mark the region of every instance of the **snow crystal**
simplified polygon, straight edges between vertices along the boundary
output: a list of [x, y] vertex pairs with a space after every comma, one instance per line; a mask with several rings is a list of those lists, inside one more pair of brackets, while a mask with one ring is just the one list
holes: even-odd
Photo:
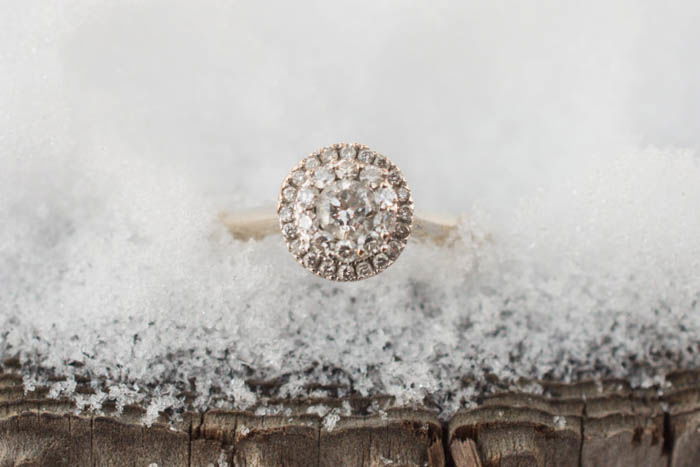
[[[4, 7], [0, 26], [0, 358], [20, 358], [26, 390], [48, 385], [50, 397], [71, 397], [78, 409], [100, 411], [105, 404], [145, 406], [144, 424], [155, 422], [160, 414], [220, 407], [291, 416], [290, 410], [264, 404], [271, 398], [390, 395], [400, 404], [435, 403], [446, 416], [486, 392], [514, 387], [520, 380], [623, 377], [640, 387], [664, 386], [666, 371], [700, 365], [700, 177], [698, 120], [700, 88], [696, 58], [700, 53], [694, 1], [673, 8], [588, 2], [561, 12], [558, 1], [524, 3], [520, 15], [504, 15], [493, 2], [451, 2], [427, 16], [422, 8], [360, 4], [279, 5], [270, 11], [254, 3], [190, 2], [74, 2], [71, 7], [18, 1]], [[347, 284], [324, 282], [297, 265], [278, 236], [247, 242], [232, 239], [217, 220], [218, 213], [272, 202], [287, 170], [312, 149], [340, 140], [358, 140], [384, 152], [400, 165], [412, 187], [418, 210], [429, 208], [463, 214], [460, 241], [450, 249], [412, 242], [396, 264], [375, 279]], [[330, 430], [341, 411], [318, 413]], [[367, 34], [347, 35], [367, 28], [367, 17], [381, 25]], [[377, 403], [371, 413], [387, 414]], [[534, 381], [525, 389], [542, 392]]]

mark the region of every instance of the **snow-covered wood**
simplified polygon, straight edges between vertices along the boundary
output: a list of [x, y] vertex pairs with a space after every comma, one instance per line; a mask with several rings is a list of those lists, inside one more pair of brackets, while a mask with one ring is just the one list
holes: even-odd
[[[424, 408], [390, 409], [367, 415], [369, 405], [384, 406], [391, 398], [357, 398], [286, 401], [284, 414], [270, 415], [212, 409], [201, 414], [189, 412], [175, 421], [163, 413], [151, 427], [142, 425], [145, 408], [126, 406], [120, 413], [108, 405], [102, 413], [78, 413], [70, 401], [48, 399], [44, 388], [25, 394], [20, 377], [11, 370], [0, 375], [0, 465], [127, 465], [196, 466], [200, 465], [377, 466], [389, 465], [428, 466], [582, 465], [691, 466], [700, 464], [700, 371], [675, 372], [670, 376], [671, 386], [662, 392], [657, 389], [633, 389], [623, 380], [569, 384], [544, 383], [545, 394], [504, 393], [484, 398], [477, 407], [461, 409], [448, 422], [440, 421], [433, 411]], [[320, 404], [326, 407], [350, 406], [351, 414], [338, 417], [332, 424], [312, 411]]]

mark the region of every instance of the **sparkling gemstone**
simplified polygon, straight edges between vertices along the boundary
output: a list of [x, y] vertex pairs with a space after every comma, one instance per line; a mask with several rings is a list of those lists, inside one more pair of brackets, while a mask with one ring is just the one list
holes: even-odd
[[301, 208], [306, 208], [311, 207], [314, 202], [317, 193], [315, 189], [309, 188], [304, 188], [299, 191], [297, 198], [297, 202]]
[[299, 216], [297, 223], [298, 228], [303, 231], [308, 231], [312, 229], [313, 223], [311, 217], [305, 214], [303, 214]]
[[375, 155], [374, 163], [377, 167], [383, 168], [387, 167], [387, 161], [385, 157], [379, 154]]
[[338, 277], [343, 280], [354, 280], [356, 276], [355, 269], [351, 265], [345, 264], [341, 264], [338, 269]]
[[410, 206], [402, 206], [398, 211], [397, 215], [399, 219], [400, 220], [404, 222], [410, 222], [412, 218], [413, 212]]
[[320, 161], [314, 156], [309, 156], [305, 161], [304, 163], [304, 167], [308, 170], [312, 170], [320, 166]]
[[353, 242], [347, 240], [343, 240], [336, 243], [336, 250], [338, 255], [341, 259], [345, 261], [352, 260], [354, 257], [354, 246]]
[[293, 184], [297, 186], [301, 186], [305, 181], [306, 179], [306, 175], [304, 171], [298, 170], [299, 171], [294, 171], [291, 175], [291, 180]]
[[318, 231], [320, 232], [316, 232], [312, 240], [312, 244], [317, 250], [322, 251], [327, 250], [333, 240], [333, 239], [329, 233], [322, 231]]
[[319, 257], [315, 252], [311, 251], [310, 251], [304, 256], [303, 261], [304, 266], [310, 269], [314, 270], [316, 267], [319, 261]]
[[384, 211], [378, 213], [373, 220], [374, 230], [381, 238], [386, 238], [394, 233], [397, 225], [396, 216], [393, 212], [389, 211]]
[[358, 158], [358, 160], [364, 163], [371, 164], [374, 158], [374, 153], [370, 150], [363, 150], [359, 153]]
[[353, 159], [355, 156], [356, 152], [356, 148], [352, 145], [346, 145], [341, 149], [341, 153], [340, 154], [342, 159]]
[[368, 262], [364, 261], [357, 264], [356, 269], [357, 274], [361, 277], [365, 277], [370, 275], [374, 272], [373, 271], [372, 267]]
[[320, 157], [322, 162], [325, 163], [336, 161], [338, 158], [338, 153], [336, 149], [331, 147], [327, 148], [325, 148], [321, 153]]
[[289, 202], [293, 201], [296, 194], [296, 189], [293, 187], [289, 186], [289, 187], [284, 188], [282, 192], [282, 196], [284, 200]]
[[309, 247], [308, 241], [302, 240], [303, 239], [298, 239], [293, 241], [290, 245], [290, 250], [293, 254], [298, 255], [303, 255], [308, 251]]
[[296, 229], [294, 225], [290, 223], [291, 224], [285, 224], [282, 228], [282, 232], [285, 238], [291, 239], [296, 237], [296, 233], [297, 233]]
[[390, 207], [395, 203], [397, 199], [397, 195], [395, 191], [391, 188], [386, 188], [379, 189], [376, 193], [376, 201], [383, 210]]
[[293, 209], [288, 206], [284, 206], [279, 212], [279, 216], [282, 222], [291, 222], [293, 219]]
[[337, 165], [335, 172], [338, 178], [356, 178], [358, 171], [358, 166], [354, 161], [344, 160]]
[[325, 275], [330, 275], [336, 272], [337, 267], [334, 261], [330, 260], [326, 260], [321, 263], [319, 270]]
[[327, 147], [302, 160], [301, 164], [289, 174], [283, 186], [278, 210], [282, 232], [291, 253], [308, 269], [328, 279], [347, 281], [369, 277], [383, 270], [399, 257], [411, 232], [413, 209], [410, 192], [398, 168], [383, 156], [362, 146], [342, 144]]
[[383, 171], [376, 167], [370, 166], [363, 169], [360, 175], [360, 180], [369, 184], [374, 187], [379, 185], [383, 179], [384, 175]]
[[399, 201], [403, 202], [407, 202], [410, 198], [410, 193], [408, 189], [404, 187], [397, 189], [397, 194]]
[[389, 258], [384, 254], [380, 253], [380, 254], [375, 255], [372, 260], [373, 266], [374, 264], [375, 269], [381, 269], [388, 265], [389, 261]]
[[398, 257], [401, 252], [401, 244], [396, 241], [391, 241], [384, 245], [383, 244], [382, 250], [390, 259], [394, 259]]
[[321, 192], [316, 203], [316, 213], [320, 227], [338, 240], [350, 240], [357, 243], [361, 236], [366, 236], [372, 228], [372, 219], [377, 210], [377, 206], [372, 195], [371, 189], [361, 182], [350, 180], [340, 180], [329, 185]]
[[410, 228], [405, 224], [399, 224], [395, 230], [395, 234], [398, 238], [403, 239], [407, 238], [410, 234]]
[[320, 189], [324, 188], [324, 187], [335, 180], [335, 175], [332, 170], [326, 167], [321, 167], [314, 172], [313, 178], [315, 186]]
[[395, 171], [391, 171], [388, 177], [388, 182], [395, 186], [401, 185], [403, 179], [400, 173], [399, 172], [394, 170]]
[[358, 255], [364, 258], [377, 253], [378, 252], [379, 244], [375, 239], [368, 239], [358, 250]]

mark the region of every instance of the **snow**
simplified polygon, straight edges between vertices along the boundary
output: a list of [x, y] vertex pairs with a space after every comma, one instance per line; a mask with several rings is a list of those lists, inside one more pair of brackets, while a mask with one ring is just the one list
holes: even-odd
[[[689, 1], [655, 7], [627, 1], [562, 7], [559, 2], [526, 3], [509, 16], [494, 2], [448, 2], [430, 9], [421, 3], [256, 6], [215, 2], [87, 2], [34, 4], [9, 1], [0, 20], [0, 323], [0, 359], [20, 357], [26, 390], [48, 383], [51, 397], [71, 397], [81, 409], [99, 411], [106, 401], [147, 406], [146, 424], [167, 408], [176, 413], [187, 408], [182, 391], [194, 392], [193, 408], [230, 407], [272, 414], [276, 409], [257, 406], [263, 395], [246, 381], [279, 379], [274, 396], [291, 398], [324, 393], [307, 385], [342, 385], [341, 394], [392, 395], [399, 404], [421, 403], [428, 395], [446, 416], [483, 393], [514, 384], [519, 378], [569, 380], [622, 376], [637, 386], [664, 386], [664, 374], [675, 368], [697, 367], [700, 329], [700, 134], [699, 33], [694, 26], [699, 6]], [[218, 212], [271, 203], [288, 169], [312, 149], [342, 140], [364, 142], [398, 162], [412, 187], [418, 209], [462, 213], [461, 240], [452, 250], [412, 242], [394, 266], [376, 278], [353, 284], [335, 284], [312, 276], [295, 263], [278, 236], [246, 243], [232, 239], [217, 221]], [[79, 378], [87, 378], [96, 393], [88, 395], [75, 392]], [[324, 421], [331, 430], [339, 413], [331, 411]]]

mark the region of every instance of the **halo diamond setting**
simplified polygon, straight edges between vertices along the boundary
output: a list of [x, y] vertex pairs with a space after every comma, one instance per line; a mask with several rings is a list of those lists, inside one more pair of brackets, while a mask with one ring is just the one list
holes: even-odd
[[304, 267], [323, 278], [339, 281], [351, 281], [364, 279], [380, 273], [394, 262], [402, 252], [410, 235], [413, 221], [413, 202], [410, 191], [400, 170], [387, 158], [363, 145], [342, 143], [325, 147], [302, 160], [284, 180], [277, 209], [281, 231], [290, 251]]

